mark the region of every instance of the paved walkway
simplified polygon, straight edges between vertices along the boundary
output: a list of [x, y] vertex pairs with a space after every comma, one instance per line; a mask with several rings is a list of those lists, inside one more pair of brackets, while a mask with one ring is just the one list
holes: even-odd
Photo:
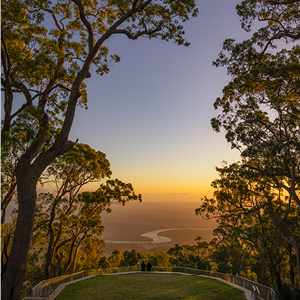
[[49, 300], [54, 300], [55, 298], [61, 291], [65, 286], [76, 282], [84, 280], [97, 276], [98, 275], [92, 275], [90, 276], [89, 276], [75, 280], [59, 285], [55, 291], [50, 295]]
[[[171, 274], [179, 274], [191, 276], [196, 276], [209, 278], [214, 279], [221, 281], [226, 284], [230, 285], [245, 292], [245, 293], [247, 300], [253, 300], [253, 298], [251, 295], [251, 291], [250, 291], [235, 284], [229, 282], [223, 279], [209, 276], [201, 275], [197, 275], [184, 273], [176, 272], [156, 272], [154, 271], [150, 273], [155, 273], [162, 274], [160, 273]], [[113, 273], [109, 274], [97, 275], [93, 275], [76, 280], [62, 284], [50, 295], [49, 300], [54, 300], [55, 298], [61, 291], [66, 285], [80, 281], [97, 276], [101, 276], [118, 275], [126, 274], [139, 273], [146, 273], [148, 272], [134, 271], [133, 272]]]

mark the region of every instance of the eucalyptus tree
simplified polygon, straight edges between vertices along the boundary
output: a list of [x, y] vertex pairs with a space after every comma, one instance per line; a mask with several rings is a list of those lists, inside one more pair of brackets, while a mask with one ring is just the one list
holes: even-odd
[[[223, 96], [214, 101], [214, 107], [221, 111], [219, 115], [211, 120], [212, 128], [218, 132], [224, 129], [226, 138], [232, 147], [240, 151], [244, 168], [254, 175], [252, 184], [263, 183], [269, 185], [269, 189], [262, 203], [268, 203], [270, 216], [274, 224], [282, 230], [285, 240], [296, 250], [298, 270], [300, 276], [300, 243], [299, 232], [293, 229], [292, 215], [291, 211], [296, 207], [300, 208], [300, 88], [300, 47], [296, 44], [300, 37], [300, 1], [274, 1], [262, 0], [258, 1], [246, 0], [236, 7], [241, 19], [241, 25], [247, 31], [251, 31], [253, 24], [258, 21], [262, 21], [263, 26], [253, 33], [252, 37], [238, 44], [232, 39], [225, 40], [222, 50], [213, 65], [227, 67], [227, 72], [233, 79], [223, 88]], [[235, 196], [240, 199], [238, 192]], [[275, 191], [275, 196], [271, 194]]]
[[167, 252], [163, 251], [155, 251], [153, 255], [150, 256], [150, 260], [152, 264], [152, 265], [161, 267], [166, 268], [171, 266], [169, 259], [170, 259], [170, 255]]
[[[251, 169], [245, 168], [243, 164], [236, 163], [217, 169], [221, 177], [213, 181], [212, 185], [215, 190], [213, 199], [204, 198], [203, 202], [196, 212], [207, 218], [218, 218], [219, 226], [213, 233], [218, 237], [210, 246], [216, 245], [212, 249], [212, 259], [218, 263], [219, 271], [237, 271], [244, 263], [244, 268], [239, 270], [247, 274], [246, 267], [250, 267], [252, 272], [255, 272], [259, 281], [265, 284], [275, 283], [278, 289], [278, 293], [282, 300], [284, 292], [282, 280], [285, 270], [289, 270], [292, 275], [295, 267], [287, 263], [293, 257], [298, 257], [299, 252], [296, 247], [289, 253], [289, 238], [297, 239], [300, 233], [299, 228], [299, 208], [295, 203], [287, 201], [283, 190], [274, 185], [270, 179], [262, 177], [260, 173]], [[282, 224], [289, 229], [289, 234], [275, 223], [277, 219], [282, 220]], [[294, 284], [293, 275], [289, 278]]]
[[297, 250], [298, 272], [300, 276], [300, 237], [288, 228], [286, 220], [289, 216], [291, 206], [295, 205], [300, 209], [300, 83], [300, 49], [297, 45], [291, 50], [283, 50], [274, 55], [264, 55], [265, 61], [261, 61], [246, 74], [241, 75], [223, 89], [223, 97], [216, 100], [215, 107], [222, 109], [221, 115], [211, 121], [215, 131], [225, 128], [227, 141], [235, 148], [240, 150], [244, 168], [256, 172], [262, 177], [270, 179], [269, 184], [274, 188], [285, 190], [287, 204], [284, 215], [274, 214], [273, 220], [275, 224], [281, 228], [285, 235], [286, 240]]
[[105, 241], [93, 235], [85, 240], [83, 243], [79, 252], [78, 258], [76, 262], [76, 265], [75, 272], [83, 270], [88, 270], [95, 269], [99, 268], [98, 263], [102, 256], [102, 254], [106, 252], [105, 248], [106, 246]]
[[133, 249], [134, 250], [128, 251], [129, 250], [124, 251], [123, 255], [123, 259], [121, 260], [119, 265], [120, 267], [129, 266], [136, 266], [139, 262], [139, 252]]
[[117, 267], [119, 266], [121, 261], [124, 259], [123, 253], [118, 249], [114, 249], [114, 250], [111, 255], [108, 259], [111, 267]]
[[[299, 104], [300, 88], [299, 82], [300, 72], [300, 49], [296, 42], [300, 39], [300, 0], [258, 0], [260, 1], [246, 0], [236, 7], [241, 20], [241, 26], [247, 31], [251, 31], [253, 23], [262, 22], [263, 26], [254, 33], [250, 39], [237, 43], [232, 39], [225, 40], [223, 48], [214, 64], [216, 67], [227, 66], [227, 72], [232, 78], [231, 82], [223, 88], [223, 96], [215, 100], [214, 107], [221, 110], [219, 116], [211, 120], [212, 127], [218, 132], [224, 127], [226, 134], [226, 138], [233, 148], [239, 149], [247, 167], [257, 170], [264, 176], [271, 178], [278, 187], [283, 188], [300, 207], [299, 194], [300, 177], [299, 172], [299, 150], [300, 108]], [[283, 49], [286, 45], [290, 49]], [[278, 46], [281, 50], [277, 51]]]
[[[103, 246], [103, 242], [100, 238], [104, 229], [101, 220], [101, 214], [105, 211], [110, 212], [112, 204], [120, 204], [124, 205], [128, 201], [139, 199], [141, 202], [141, 196], [135, 194], [132, 185], [124, 183], [117, 179], [113, 180], [107, 180], [106, 184], [101, 184], [98, 190], [94, 192], [84, 192], [73, 197], [61, 199], [59, 202], [52, 200], [56, 197], [42, 197], [43, 201], [38, 203], [46, 207], [50, 198], [50, 207], [52, 217], [46, 221], [40, 218], [39, 222], [43, 224], [44, 221], [46, 226], [41, 226], [34, 235], [44, 236], [48, 241], [46, 258], [45, 263], [45, 278], [47, 278], [74, 272], [76, 268], [77, 259], [81, 246], [88, 240], [92, 239], [96, 243], [94, 247]], [[53, 215], [53, 205], [55, 202], [55, 212]]]
[[[245, 167], [259, 172], [261, 176], [270, 178], [277, 187], [284, 189], [289, 196], [289, 203], [293, 202], [300, 207], [299, 191], [300, 187], [300, 86], [300, 49], [296, 42], [300, 39], [300, 0], [283, 1], [279, 0], [244, 0], [237, 7], [238, 14], [241, 18], [241, 26], [247, 31], [251, 31], [253, 23], [262, 22], [263, 26], [253, 33], [251, 38], [240, 43], [236, 43], [232, 38], [224, 41], [223, 48], [214, 64], [216, 66], [227, 66], [227, 72], [233, 79], [223, 88], [223, 95], [214, 102], [215, 109], [220, 109], [221, 113], [211, 120], [212, 128], [219, 133], [220, 129], [225, 129], [226, 138], [232, 147], [239, 150]], [[283, 49], [284, 45], [290, 49]], [[276, 50], [279, 46], [281, 50]]]
[[35, 235], [40, 235], [40, 229], [46, 231], [48, 239], [47, 253], [45, 265], [45, 278], [49, 278], [51, 265], [53, 264], [53, 260], [57, 253], [56, 249], [59, 244], [65, 244], [60, 241], [62, 233], [62, 220], [57, 229], [57, 220], [71, 216], [78, 208], [77, 197], [82, 187], [88, 183], [100, 181], [102, 179], [111, 175], [110, 165], [104, 153], [96, 151], [89, 146], [84, 144], [76, 144], [73, 148], [54, 160], [48, 167], [42, 175], [40, 179], [43, 184], [50, 184], [55, 190], [55, 194], [51, 193], [43, 193], [39, 194], [37, 204], [35, 222], [34, 227]]
[[[10, 138], [2, 138], [1, 151], [1, 208], [2, 214], [1, 223], [4, 223], [6, 218], [6, 211], [7, 207], [14, 197], [15, 199], [17, 183], [16, 176], [16, 167], [20, 156], [25, 153], [37, 132], [37, 122], [27, 111], [23, 111], [13, 120], [10, 132]], [[5, 133], [3, 136], [6, 137]]]
[[[2, 75], [2, 88], [4, 92], [4, 114], [2, 130], [2, 140], [4, 144], [12, 137], [11, 133], [13, 120], [25, 110], [38, 122], [37, 132], [26, 151], [18, 158], [15, 172], [19, 210], [14, 238], [6, 270], [2, 282], [2, 299], [19, 299], [23, 280], [32, 232], [36, 199], [36, 185], [42, 173], [53, 160], [72, 148], [76, 142], [68, 140], [77, 105], [86, 106], [87, 96], [85, 79], [92, 77], [90, 71], [92, 64], [96, 66], [96, 73], [102, 75], [108, 72], [110, 63], [119, 61], [119, 56], [110, 54], [105, 42], [114, 35], [123, 35], [134, 41], [143, 36], [165, 40], [172, 40], [179, 45], [189, 45], [183, 37], [184, 31], [181, 23], [188, 20], [190, 16], [197, 16], [194, 0], [176, 0], [172, 1], [142, 0], [121, 1], [117, 0], [103, 1], [59, 0], [55, 1], [43, 0], [4, 0], [2, 4], [1, 35]], [[22, 101], [16, 101], [16, 95], [21, 95]], [[53, 126], [57, 129], [53, 135]]]
[[[80, 194], [82, 187], [88, 183], [97, 182], [106, 177], [110, 177], [112, 173], [110, 169], [110, 165], [104, 153], [96, 151], [89, 146], [84, 144], [76, 144], [73, 148], [53, 161], [41, 176], [40, 180], [42, 184], [49, 184], [56, 193], [40, 193], [38, 196], [36, 210], [33, 236], [31, 246], [31, 254], [46, 258], [43, 264], [45, 269], [44, 278], [54, 277], [58, 274], [63, 274], [67, 273], [69, 269], [74, 272], [80, 247], [88, 240], [97, 243], [94, 247], [103, 246], [103, 242], [100, 238], [104, 228], [101, 222], [101, 214], [103, 210], [111, 211], [110, 206], [113, 203], [124, 203], [130, 200], [141, 199], [140, 195], [136, 196], [131, 185], [122, 182], [118, 180], [110, 180], [104, 185], [102, 184], [96, 193], [96, 196], [91, 197], [91, 193], [86, 193]], [[13, 233], [11, 229], [7, 234], [4, 234], [2, 269], [4, 274]], [[5, 223], [3, 228], [7, 228], [8, 224]]]
[[276, 286], [276, 293], [279, 299], [286, 299], [284, 295], [285, 291], [284, 285], [284, 281], [287, 282], [289, 278], [285, 277], [286, 273], [285, 270], [289, 268], [288, 262], [290, 258], [288, 254], [288, 247], [286, 243], [282, 238], [282, 234], [274, 225], [268, 215], [261, 212], [261, 215], [250, 214], [240, 219], [237, 223], [233, 224], [226, 221], [221, 223], [215, 231], [215, 235], [218, 235], [218, 240], [212, 249], [211, 254], [212, 261], [217, 264], [217, 271], [234, 274], [238, 274], [243, 277], [251, 278], [260, 283], [270, 286]]
[[288, 44], [293, 44], [300, 39], [300, 19], [299, 15], [300, 5], [300, 0], [243, 0], [240, 4], [236, 6], [237, 13], [240, 17], [241, 27], [246, 31], [250, 33], [254, 26], [258, 29], [254, 32], [250, 38], [241, 42], [237, 42], [233, 39], [229, 38], [224, 41], [222, 50], [219, 55], [219, 57], [213, 64], [217, 66], [226, 66], [228, 74], [235, 78], [241, 74], [247, 72], [261, 60], [264, 54], [270, 52], [274, 53], [278, 47], [283, 48]]
[[17, 218], [13, 217], [12, 222], [1, 223], [1, 275], [5, 273], [5, 270], [11, 247], [11, 244], [13, 237], [15, 229], [16, 219]]

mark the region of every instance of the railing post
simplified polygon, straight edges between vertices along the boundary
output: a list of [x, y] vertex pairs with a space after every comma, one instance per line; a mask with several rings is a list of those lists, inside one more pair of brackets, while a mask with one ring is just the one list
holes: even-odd
[[252, 287], [252, 292], [251, 296], [252, 296], [254, 300], [257, 300], [257, 293], [256, 288], [253, 284]]
[[32, 293], [34, 290], [30, 282], [28, 280], [23, 283], [24, 293], [24, 298], [28, 297], [27, 296], [27, 287], [29, 284], [29, 288], [30, 286]]

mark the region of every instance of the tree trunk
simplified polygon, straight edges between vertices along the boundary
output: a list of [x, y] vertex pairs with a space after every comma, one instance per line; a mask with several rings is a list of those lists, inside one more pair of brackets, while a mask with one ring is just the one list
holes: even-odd
[[300, 277], [300, 250], [299, 246], [296, 250], [296, 258], [297, 264], [298, 274], [299, 279]]
[[49, 279], [50, 277], [51, 266], [53, 262], [59, 240], [61, 236], [62, 228], [62, 223], [60, 223], [59, 232], [58, 230], [57, 236], [54, 240], [54, 228], [53, 224], [54, 220], [54, 212], [52, 216], [52, 212], [55, 211], [55, 206], [53, 210], [52, 208], [51, 217], [49, 222], [49, 226], [48, 226], [50, 238], [49, 239], [47, 254], [46, 256], [45, 271], [44, 273], [45, 279]]
[[284, 300], [283, 295], [283, 291], [281, 278], [280, 273], [282, 272], [279, 272], [275, 271], [274, 273], [276, 285], [277, 285], [277, 290], [278, 300]]
[[[266, 278], [266, 268], [264, 259], [262, 257], [261, 262], [262, 262], [263, 276], [263, 283], [264, 285], [268, 285]], [[259, 280], [258, 282], [260, 282]]]
[[73, 147], [74, 143], [64, 143], [59, 150], [55, 149], [51, 149], [43, 153], [37, 157], [33, 164], [31, 162], [36, 155], [34, 153], [35, 149], [32, 151], [28, 150], [20, 159], [16, 171], [17, 184], [18, 202], [18, 216], [12, 245], [4, 275], [2, 278], [1, 291], [1, 300], [20, 300], [24, 276], [27, 268], [28, 253], [29, 253], [33, 229], [37, 196], [36, 187], [39, 177], [47, 166], [57, 157]]
[[49, 241], [48, 249], [46, 259], [45, 267], [45, 271], [44, 273], [45, 279], [49, 279], [50, 277], [51, 267], [53, 263], [53, 262], [57, 247], [56, 246], [60, 236], [60, 233], [58, 237], [57, 237], [55, 242], [52, 240]]
[[64, 252], [62, 251], [59, 255], [58, 252], [55, 256], [57, 260], [57, 264], [56, 265], [52, 264], [53, 271], [52, 274], [52, 278], [57, 276], [58, 271], [61, 267], [62, 261], [64, 257]]
[[11, 184], [10, 190], [9, 191], [5, 196], [1, 204], [2, 215], [1, 219], [1, 223], [5, 223], [6, 209], [8, 205], [11, 201], [15, 193], [15, 189], [17, 185], [16, 181], [13, 181]]
[[38, 176], [33, 176], [24, 170], [24, 176], [18, 180], [18, 184], [17, 188], [18, 192], [18, 217], [10, 254], [9, 257], [2, 283], [2, 300], [20, 300], [23, 280], [26, 271], [27, 265], [28, 254], [30, 246], [34, 221], [35, 207], [37, 194], [36, 193], [36, 187]]
[[274, 221], [275, 225], [279, 226], [283, 231], [283, 233], [285, 237], [286, 242], [292, 246], [295, 249], [296, 253], [297, 271], [299, 277], [300, 279], [300, 241], [298, 237], [293, 234], [293, 233], [285, 223], [281, 219], [277, 218]]
[[[37, 183], [40, 176], [47, 166], [57, 157], [71, 149], [75, 143], [67, 140], [73, 123], [78, 98], [81, 96], [80, 91], [80, 86], [84, 79], [90, 77], [89, 68], [101, 45], [110, 35], [104, 35], [93, 48], [73, 83], [69, 97], [68, 104], [63, 124], [59, 135], [51, 148], [46, 151], [39, 152], [48, 139], [47, 133], [48, 127], [48, 117], [45, 112], [39, 120], [40, 126], [39, 132], [35, 139], [27, 150], [20, 158], [16, 169], [17, 187], [19, 207], [18, 216], [15, 233], [10, 254], [6, 268], [6, 272], [2, 278], [1, 291], [1, 300], [20, 300], [24, 275], [26, 271], [29, 250], [31, 241], [34, 222], [35, 208], [37, 195], [36, 188]], [[40, 108], [44, 109], [42, 104]]]
[[81, 239], [79, 243], [79, 241], [76, 241], [76, 246], [74, 254], [72, 263], [71, 268], [71, 274], [75, 273], [76, 265], [77, 258], [78, 254], [81, 244], [81, 243], [83, 239]]
[[62, 273], [62, 275], [65, 275], [67, 272], [71, 264], [72, 260], [72, 256], [75, 244], [77, 237], [75, 237], [72, 242], [70, 247], [68, 259], [64, 266]]
[[8, 235], [4, 237], [2, 235], [2, 239], [4, 239], [4, 240], [1, 251], [1, 275], [2, 277], [5, 272], [6, 267], [9, 255], [9, 252], [8, 247], [11, 240], [13, 236], [13, 232], [11, 231]]
[[293, 286], [295, 285], [295, 275], [293, 265], [292, 258], [291, 260], [292, 254], [292, 248], [290, 244], [289, 247], [289, 257], [290, 273], [290, 281]]

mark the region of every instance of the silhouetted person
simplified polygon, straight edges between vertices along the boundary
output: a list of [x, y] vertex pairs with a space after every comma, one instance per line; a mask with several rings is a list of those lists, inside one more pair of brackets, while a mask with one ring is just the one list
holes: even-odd
[[152, 265], [150, 261], [150, 259], [147, 264], [147, 271], [151, 271]]
[[146, 265], [144, 261], [143, 261], [141, 265], [142, 271], [145, 271]]

